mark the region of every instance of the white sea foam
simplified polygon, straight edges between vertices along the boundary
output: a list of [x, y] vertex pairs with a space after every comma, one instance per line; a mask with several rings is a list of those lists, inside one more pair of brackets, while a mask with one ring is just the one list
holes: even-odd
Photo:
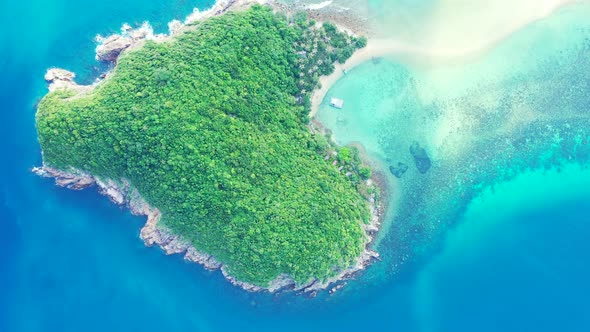
[[328, 0], [320, 3], [314, 4], [312, 4], [305, 6], [305, 9], [310, 10], [318, 10], [326, 7], [332, 4], [333, 2], [332, 0]]

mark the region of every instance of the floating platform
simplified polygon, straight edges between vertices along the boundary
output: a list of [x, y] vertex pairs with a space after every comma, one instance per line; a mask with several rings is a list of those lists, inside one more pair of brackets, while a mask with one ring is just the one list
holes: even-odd
[[331, 98], [330, 105], [330, 106], [340, 109], [344, 108], [343, 107], [343, 103], [345, 102], [341, 99], [335, 98]]

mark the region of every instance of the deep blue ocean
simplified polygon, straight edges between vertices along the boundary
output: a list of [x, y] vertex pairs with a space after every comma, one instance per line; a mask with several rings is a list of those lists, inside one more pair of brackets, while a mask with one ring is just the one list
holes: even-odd
[[[208, 272], [199, 266], [184, 262], [180, 256], [167, 257], [158, 248], [146, 248], [138, 237], [144, 218], [131, 216], [129, 212], [116, 206], [92, 189], [78, 192], [56, 187], [51, 180], [34, 176], [29, 169], [42, 163], [35, 130], [35, 104], [47, 91], [43, 76], [47, 68], [57, 66], [76, 72], [78, 83], [88, 83], [106, 69], [94, 61], [94, 35], [116, 32], [125, 21], [133, 25], [148, 20], [158, 32], [165, 32], [167, 21], [188, 16], [193, 7], [208, 8], [213, 2], [192, 0], [148, 1], [29, 0], [25, 1], [1, 1], [0, 7], [0, 154], [0, 318], [0, 332], [45, 331], [353, 331], [364, 330], [410, 331], [590, 331], [590, 171], [574, 163], [558, 169], [524, 171], [506, 181], [485, 189], [472, 201], [466, 202], [464, 214], [435, 239], [437, 244], [399, 268], [390, 269], [388, 259], [377, 263], [336, 295], [321, 294], [314, 299], [288, 294], [271, 295], [246, 293], [226, 282], [219, 272]], [[394, 234], [385, 234], [377, 249], [384, 253], [396, 251]]]

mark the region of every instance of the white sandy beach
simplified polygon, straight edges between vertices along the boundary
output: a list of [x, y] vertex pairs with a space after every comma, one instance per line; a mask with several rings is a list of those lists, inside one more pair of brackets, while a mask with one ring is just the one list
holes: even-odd
[[[438, 12], [434, 13], [429, 19], [428, 25], [420, 28], [421, 37], [411, 41], [397, 36], [392, 38], [370, 37], [366, 47], [354, 53], [352, 57], [344, 64], [336, 64], [334, 74], [320, 78], [321, 88], [315, 91], [312, 97], [312, 110], [309, 116], [314, 117], [322, 101], [328, 91], [335, 82], [344, 75], [344, 70], [348, 70], [375, 57], [393, 56], [402, 61], [424, 64], [463, 60], [475, 57], [483, 53], [515, 32], [532, 23], [548, 16], [561, 7], [586, 0], [522, 0], [514, 1], [502, 0], [494, 1], [493, 5], [484, 3], [488, 1], [469, 1], [470, 5], [464, 0], [448, 0], [442, 1]], [[454, 11], [453, 6], [460, 9]]]

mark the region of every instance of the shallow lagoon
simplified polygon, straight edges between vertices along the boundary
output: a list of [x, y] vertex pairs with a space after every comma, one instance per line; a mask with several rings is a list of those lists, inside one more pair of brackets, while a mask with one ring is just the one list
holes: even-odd
[[[316, 118], [331, 130], [332, 136], [339, 144], [361, 143], [389, 178], [394, 209], [391, 219], [402, 218], [400, 223], [427, 238], [446, 228], [437, 224], [453, 225], [471, 199], [483, 189], [508, 180], [523, 171], [548, 169], [570, 163], [586, 164], [588, 160], [589, 117], [587, 111], [590, 104], [586, 71], [590, 68], [588, 39], [590, 28], [587, 19], [590, 15], [590, 5], [584, 4], [562, 9], [549, 18], [532, 24], [508, 38], [491, 50], [476, 57], [457, 59], [451, 63], [435, 56], [418, 60], [406, 54], [377, 57], [350, 70], [328, 92]], [[426, 174], [421, 174], [410, 151], [416, 144], [424, 148], [433, 166]], [[345, 98], [345, 107], [341, 110], [332, 109], [327, 103], [331, 97]], [[409, 168], [399, 179], [392, 175], [401, 163]]]
[[[117, 30], [122, 22], [140, 22], [147, 18], [162, 30], [170, 19], [188, 14], [192, 6], [209, 4], [181, 0], [165, 6], [159, 3], [73, 2], [55, 0], [30, 4], [1, 4], [3, 32], [21, 26], [23, 35], [0, 34], [7, 51], [0, 58], [0, 65], [5, 78], [0, 89], [2, 152], [8, 161], [0, 165], [0, 219], [4, 227], [0, 235], [0, 331], [199, 330], [335, 330], [381, 329], [405, 331], [590, 330], [587, 280], [590, 276], [587, 239], [590, 234], [590, 171], [580, 166], [588, 159], [588, 76], [589, 68], [587, 8], [561, 12], [562, 17], [543, 21], [514, 36], [480, 58], [440, 65], [393, 58], [355, 68], [329, 92], [345, 98], [345, 109], [336, 113], [330, 109], [321, 110], [318, 117], [331, 128], [339, 142], [361, 141], [386, 171], [389, 164], [402, 159], [411, 164], [407, 145], [417, 139], [433, 159], [433, 167], [424, 176], [412, 168], [397, 184], [390, 178], [397, 203], [378, 247], [386, 258], [334, 296], [321, 295], [314, 299], [284, 295], [247, 294], [227, 284], [218, 272], [212, 273], [143, 245], [137, 236], [144, 220], [129, 215], [92, 190], [76, 192], [54, 187], [50, 181], [33, 176], [28, 170], [41, 162], [34, 130], [34, 102], [46, 92], [42, 77], [46, 68], [56, 65], [75, 70], [86, 83], [100, 70], [93, 61], [93, 35]], [[372, 87], [358, 102], [355, 98], [364, 87]], [[427, 8], [431, 2], [402, 2]], [[70, 41], [80, 47], [64, 47]]]

